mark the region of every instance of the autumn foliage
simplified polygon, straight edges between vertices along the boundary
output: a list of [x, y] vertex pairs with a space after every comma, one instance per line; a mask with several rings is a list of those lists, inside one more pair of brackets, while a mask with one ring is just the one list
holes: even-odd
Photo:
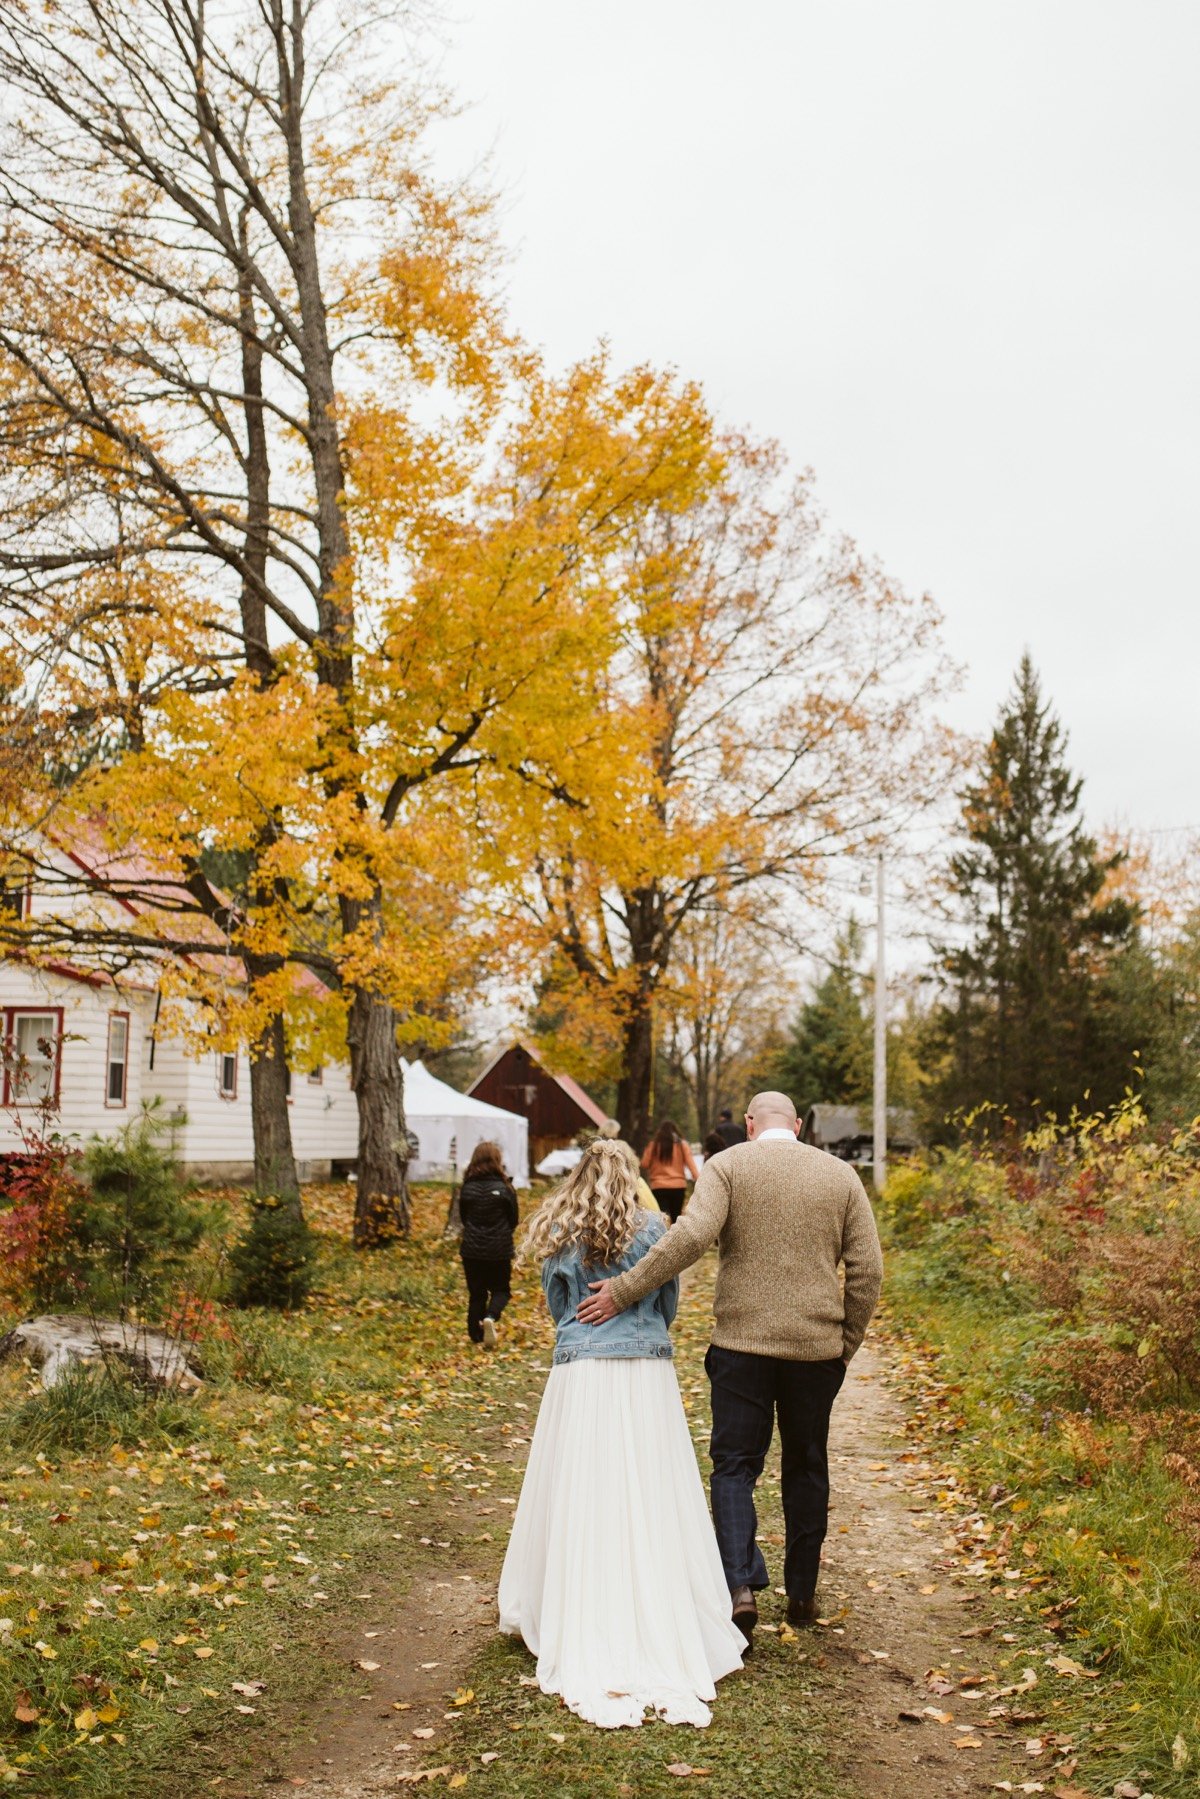
[[[1006, 1134], [897, 1170], [889, 1181], [884, 1205], [897, 1239], [928, 1256], [931, 1280], [940, 1274], [999, 1309], [1029, 1309], [1044, 1320], [1045, 1335], [1031, 1371], [1042, 1391], [1067, 1410], [1118, 1418], [1195, 1405], [1200, 1396], [1200, 1177], [1196, 1126], [1174, 1131], [1152, 1129], [1138, 1103], [1129, 1099], [1112, 1112], [1049, 1123], [1022, 1138]], [[986, 1114], [968, 1122], [975, 1133], [986, 1131]]]
[[[300, 1204], [286, 1102], [287, 1065], [345, 1055], [359, 1106], [358, 1242], [376, 1244], [407, 1225], [400, 1045], [438, 1043], [478, 996], [506, 982], [539, 1009], [551, 1055], [614, 1080], [626, 1129], [646, 1134], [653, 1048], [684, 979], [678, 948], [701, 914], [736, 913], [758, 926], [815, 891], [828, 857], [892, 830], [943, 781], [942, 736], [928, 708], [947, 677], [932, 603], [906, 594], [833, 529], [777, 447], [720, 423], [697, 383], [672, 370], [617, 368], [603, 349], [555, 372], [524, 347], [499, 303], [490, 197], [437, 171], [427, 134], [447, 102], [417, 58], [399, 80], [378, 80], [388, 23], [368, 9], [348, 23], [333, 2], [217, 14], [159, 0], [12, 10], [0, 26], [0, 68], [16, 97], [4, 153], [13, 175], [0, 206], [0, 504], [6, 520], [0, 688], [8, 748], [26, 776], [0, 794], [0, 850], [64, 905], [2, 926], [8, 945], [37, 960], [80, 950], [116, 971], [152, 961], [164, 1022], [197, 1047], [248, 1045], [258, 1194]], [[52, 846], [86, 838], [91, 872], [65, 874]], [[32, 652], [33, 686], [8, 671], [17, 640]]]
[[0, 1296], [11, 1311], [42, 1310], [76, 1303], [86, 1287], [86, 1264], [81, 1235], [87, 1195], [77, 1169], [77, 1160], [66, 1145], [30, 1134], [21, 1154], [5, 1158], [0, 1179]]

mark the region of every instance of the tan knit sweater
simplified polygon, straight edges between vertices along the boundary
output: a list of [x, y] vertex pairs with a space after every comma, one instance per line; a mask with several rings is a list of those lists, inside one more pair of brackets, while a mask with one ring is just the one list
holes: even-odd
[[[882, 1280], [882, 1254], [873, 1214], [860, 1179], [846, 1163], [794, 1140], [778, 1138], [737, 1144], [706, 1162], [685, 1212], [635, 1266], [613, 1280], [611, 1294], [622, 1310], [696, 1261], [716, 1239], [720, 1257], [714, 1302], [714, 1345], [789, 1360], [828, 1360], [857, 1351], [878, 1301]], [[839, 1262], [845, 1265], [844, 1293], [838, 1278]]]

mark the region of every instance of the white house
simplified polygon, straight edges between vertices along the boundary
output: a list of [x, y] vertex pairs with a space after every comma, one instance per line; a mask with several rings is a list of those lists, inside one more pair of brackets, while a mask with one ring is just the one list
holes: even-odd
[[[253, 1149], [248, 1058], [245, 1049], [198, 1051], [162, 1028], [157, 968], [149, 954], [118, 977], [98, 967], [84, 967], [73, 950], [72, 960], [36, 965], [15, 956], [0, 959], [0, 1010], [7, 1053], [0, 1107], [0, 1155], [21, 1150], [25, 1129], [39, 1121], [47, 1098], [55, 1103], [54, 1128], [72, 1142], [113, 1135], [146, 1104], [157, 1101], [179, 1161], [197, 1178], [243, 1180], [253, 1171]], [[415, 1063], [406, 1072], [406, 1119], [420, 1146], [410, 1170], [416, 1177], [449, 1175], [464, 1165], [476, 1143], [489, 1136], [501, 1142], [513, 1177], [528, 1184], [527, 1121], [459, 1094]], [[293, 1144], [301, 1179], [321, 1178], [351, 1167], [357, 1155], [358, 1110], [344, 1061], [291, 1072], [289, 1100]], [[0, 889], [3, 902], [26, 918], [61, 909], [71, 901], [26, 880]], [[93, 873], [83, 855], [44, 845], [41, 852], [69, 875]]]
[[[54, 1129], [74, 1142], [114, 1134], [149, 1102], [157, 1101], [179, 1161], [199, 1178], [242, 1180], [253, 1170], [253, 1146], [247, 1058], [244, 1050], [195, 1052], [156, 1028], [157, 991], [154, 987], [62, 965], [51, 971], [10, 960], [0, 962], [0, 1001], [5, 1039], [14, 1052], [6, 1068], [0, 1124], [0, 1154], [21, 1149], [24, 1126], [35, 1120], [47, 1095], [56, 1101]], [[292, 1073], [290, 1097], [292, 1138], [301, 1179], [326, 1177], [337, 1164], [351, 1164], [357, 1153], [357, 1108], [345, 1063], [331, 1063], [317, 1070]]]

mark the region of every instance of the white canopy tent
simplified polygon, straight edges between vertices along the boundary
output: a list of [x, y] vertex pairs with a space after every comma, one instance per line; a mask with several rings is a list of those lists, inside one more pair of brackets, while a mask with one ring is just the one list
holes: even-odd
[[529, 1186], [528, 1119], [460, 1092], [431, 1074], [420, 1061], [404, 1064], [404, 1105], [407, 1128], [418, 1138], [418, 1152], [410, 1164], [410, 1172], [416, 1179], [461, 1176], [477, 1143], [487, 1140], [500, 1144], [508, 1172], [516, 1186]]

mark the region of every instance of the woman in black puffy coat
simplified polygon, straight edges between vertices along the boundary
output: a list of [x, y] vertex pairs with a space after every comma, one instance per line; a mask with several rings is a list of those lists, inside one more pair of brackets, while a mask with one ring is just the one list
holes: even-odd
[[496, 1143], [484, 1141], [477, 1144], [464, 1175], [459, 1204], [462, 1227], [461, 1254], [468, 1291], [467, 1328], [472, 1341], [493, 1349], [497, 1340], [497, 1323], [510, 1296], [515, 1231], [518, 1221], [517, 1197], [504, 1169], [501, 1149]]

